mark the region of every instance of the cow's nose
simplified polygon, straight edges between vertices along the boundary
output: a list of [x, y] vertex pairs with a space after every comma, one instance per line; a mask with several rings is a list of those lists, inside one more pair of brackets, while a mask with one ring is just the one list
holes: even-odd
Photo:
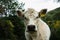
[[28, 25], [27, 29], [28, 27], [28, 31], [35, 31], [35, 25]]

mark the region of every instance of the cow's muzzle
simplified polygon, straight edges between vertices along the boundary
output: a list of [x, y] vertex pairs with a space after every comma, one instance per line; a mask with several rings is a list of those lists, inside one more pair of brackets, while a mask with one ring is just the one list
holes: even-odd
[[28, 30], [26, 31], [31, 32], [35, 32], [36, 30], [35, 29], [35, 25], [28, 25], [27, 28]]

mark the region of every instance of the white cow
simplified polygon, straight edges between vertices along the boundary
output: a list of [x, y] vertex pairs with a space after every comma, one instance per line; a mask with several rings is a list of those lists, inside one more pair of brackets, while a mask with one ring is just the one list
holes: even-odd
[[49, 40], [50, 36], [50, 30], [48, 25], [42, 20], [41, 19], [40, 17], [42, 17], [40, 16], [46, 14], [47, 9], [43, 9], [39, 12], [38, 12], [31, 8], [27, 8], [29, 9], [23, 13], [21, 11], [17, 11], [18, 14], [21, 18], [21, 16], [25, 19], [24, 23], [26, 27], [25, 30], [25, 34], [26, 40]]

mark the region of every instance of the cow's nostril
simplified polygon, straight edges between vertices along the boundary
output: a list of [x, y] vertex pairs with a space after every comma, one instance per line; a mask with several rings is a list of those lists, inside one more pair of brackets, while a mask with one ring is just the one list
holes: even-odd
[[30, 28], [33, 29], [35, 28], [35, 25], [29, 25], [28, 28], [29, 30]]
[[35, 30], [35, 26], [31, 26], [34, 28]]
[[28, 30], [30, 31], [34, 31], [35, 29], [35, 25], [28, 25]]

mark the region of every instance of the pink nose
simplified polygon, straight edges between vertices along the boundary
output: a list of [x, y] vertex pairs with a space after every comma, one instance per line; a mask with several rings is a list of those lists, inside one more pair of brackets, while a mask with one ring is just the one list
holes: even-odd
[[35, 25], [28, 25], [27, 29], [29, 30], [27, 31], [35, 31]]

